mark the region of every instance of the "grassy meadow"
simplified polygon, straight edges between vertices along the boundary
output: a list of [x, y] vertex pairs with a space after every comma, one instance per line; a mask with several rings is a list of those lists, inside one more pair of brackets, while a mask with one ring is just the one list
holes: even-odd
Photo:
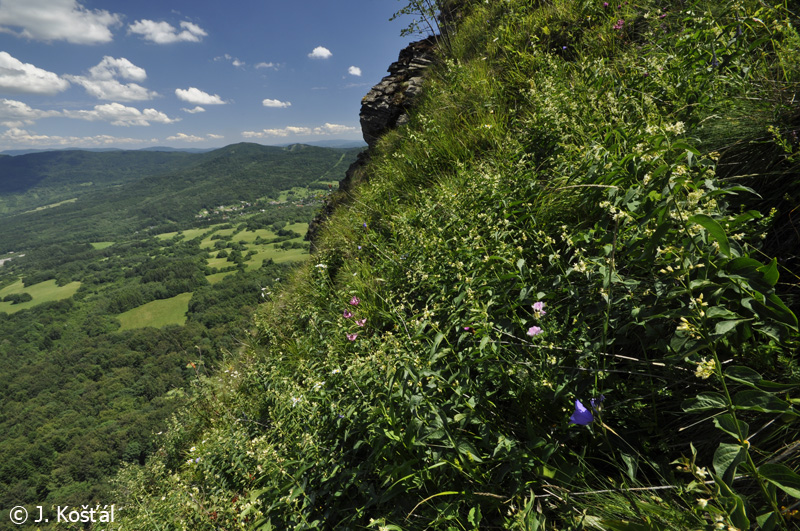
[[120, 331], [146, 327], [160, 328], [170, 325], [183, 325], [186, 321], [186, 313], [193, 293], [188, 292], [166, 299], [156, 300], [122, 313], [116, 317], [121, 324]]
[[55, 279], [45, 281], [25, 287], [21, 280], [0, 289], [0, 301], [10, 295], [26, 293], [32, 297], [32, 300], [14, 304], [10, 302], [0, 302], [0, 312], [6, 312], [10, 314], [47, 302], [55, 301], [69, 298], [73, 296], [81, 286], [80, 282], [71, 282], [63, 286], [58, 286]]

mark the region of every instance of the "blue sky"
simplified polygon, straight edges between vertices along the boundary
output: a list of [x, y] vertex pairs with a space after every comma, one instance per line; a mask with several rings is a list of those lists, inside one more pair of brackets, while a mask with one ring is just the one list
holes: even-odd
[[361, 98], [377, 83], [411, 38], [399, 36], [408, 21], [388, 19], [405, 4], [397, 0], [227, 0], [0, 0], [0, 150], [62, 148], [66, 147], [139, 149], [155, 145], [200, 148], [217, 147], [244, 141], [271, 144], [338, 139], [361, 139], [358, 116]]

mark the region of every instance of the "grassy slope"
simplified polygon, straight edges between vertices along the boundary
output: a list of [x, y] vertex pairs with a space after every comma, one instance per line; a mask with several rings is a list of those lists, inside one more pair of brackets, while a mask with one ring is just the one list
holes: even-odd
[[164, 436], [162, 450], [146, 467], [131, 467], [119, 478], [125, 528], [146, 529], [157, 523], [189, 528], [340, 529], [699, 529], [713, 526], [787, 528], [798, 478], [790, 472], [799, 462], [792, 448], [798, 415], [787, 400], [797, 396], [797, 319], [779, 297], [795, 308], [791, 292], [797, 276], [758, 251], [772, 219], [750, 209], [742, 179], [719, 180], [720, 167], [734, 177], [745, 146], [768, 159], [772, 183], [762, 197], [797, 196], [792, 93], [800, 82], [799, 41], [785, 7], [766, 8], [757, 2], [685, 4], [642, 1], [618, 6], [557, 0], [531, 8], [529, 1], [475, 2], [455, 34], [444, 62], [429, 74], [424, 98], [408, 126], [384, 137], [362, 183], [328, 223], [318, 254], [257, 315], [258, 328], [242, 353], [217, 375], [200, 378], [193, 405]]

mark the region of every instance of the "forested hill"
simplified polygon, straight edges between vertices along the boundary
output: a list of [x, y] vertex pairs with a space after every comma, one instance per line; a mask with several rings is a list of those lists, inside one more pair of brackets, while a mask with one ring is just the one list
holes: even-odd
[[153, 234], [178, 229], [177, 221], [190, 220], [202, 210], [239, 201], [265, 197], [277, 198], [278, 192], [296, 186], [305, 186], [315, 181], [329, 179], [343, 173], [360, 148], [334, 149], [300, 145], [277, 147], [241, 143], [206, 153], [122, 152], [97, 153], [75, 151], [38, 153], [0, 159], [0, 216], [4, 229], [0, 234], [0, 252], [35, 247], [53, 240], [53, 229], [69, 232], [72, 240], [99, 241], [149, 228]]
[[[421, 95], [401, 126], [375, 139], [368, 161], [355, 173], [315, 241], [316, 254], [255, 313], [256, 336], [230, 362], [230, 371], [201, 377], [189, 405], [157, 439], [158, 451], [143, 465], [129, 464], [117, 479], [120, 525], [125, 529], [612, 530], [797, 530], [800, 489], [800, 382], [798, 321], [800, 174], [800, 41], [797, 3], [754, 0], [585, 0], [441, 0], [403, 3], [422, 28], [448, 27], [424, 73], [389, 95], [392, 100], [411, 87]], [[443, 8], [449, 23], [439, 25], [428, 8]]]

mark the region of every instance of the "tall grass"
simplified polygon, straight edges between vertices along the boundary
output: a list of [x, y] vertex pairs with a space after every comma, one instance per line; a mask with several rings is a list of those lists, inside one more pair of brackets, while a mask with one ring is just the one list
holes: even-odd
[[[255, 317], [256, 325], [240, 354], [211, 376], [198, 374], [195, 404], [164, 436], [163, 450], [144, 468], [129, 468], [120, 478], [126, 527], [143, 529], [157, 521], [173, 528], [332, 529], [785, 529], [793, 525], [800, 481], [796, 473], [797, 317], [783, 302], [778, 261], [760, 252], [776, 213], [756, 211], [738, 200], [754, 191], [718, 177], [719, 149], [789, 119], [797, 67], [791, 11], [750, 1], [681, 3], [509, 2], [471, 2], [449, 42], [450, 53], [428, 75], [425, 94], [408, 125], [383, 137], [363, 178], [328, 221], [314, 257]], [[787, 134], [772, 136], [784, 157], [793, 157], [797, 147]], [[728, 115], [735, 126], [721, 127]]]

